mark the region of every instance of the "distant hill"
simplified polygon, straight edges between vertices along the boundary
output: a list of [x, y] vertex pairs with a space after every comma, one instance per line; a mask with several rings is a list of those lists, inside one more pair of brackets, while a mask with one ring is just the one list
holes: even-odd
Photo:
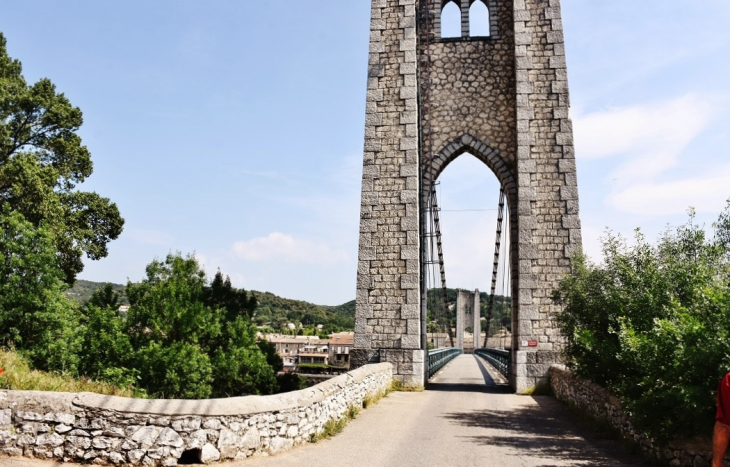
[[258, 305], [255, 313], [254, 320], [258, 325], [267, 325], [277, 329], [289, 322], [294, 323], [301, 323], [306, 326], [311, 325], [323, 325], [327, 331], [354, 330], [355, 304], [354, 300], [338, 306], [330, 306], [318, 305], [303, 301], [283, 298], [268, 292], [253, 291], [258, 301]]
[[[70, 289], [66, 291], [66, 295], [75, 300], [82, 305], [89, 301], [94, 291], [106, 285], [104, 282], [96, 282], [84, 280], [77, 280], [74, 286]], [[111, 284], [114, 290], [121, 293], [120, 304], [123, 305], [128, 305], [129, 303], [125, 293], [124, 292], [124, 285], [118, 284]]]
[[[268, 292], [250, 291], [257, 297], [258, 305], [254, 317], [255, 324], [262, 326], [270, 326], [276, 329], [288, 323], [301, 323], [305, 325], [323, 325], [328, 332], [354, 330], [355, 300], [336, 306], [317, 305], [305, 301], [295, 300], [280, 297]], [[107, 283], [82, 280], [77, 280], [76, 284], [65, 293], [83, 305], [89, 300], [96, 289], [102, 287]], [[124, 293], [124, 285], [118, 284], [112, 284], [113, 289], [122, 293], [121, 305], [129, 305], [128, 299]]]
[[[250, 291], [256, 296], [258, 304], [254, 317], [254, 322], [260, 326], [269, 326], [277, 330], [289, 323], [302, 323], [305, 327], [310, 326], [323, 325], [325, 332], [349, 331], [354, 330], [355, 309], [355, 300], [336, 306], [317, 305], [305, 301], [283, 298], [268, 292]], [[67, 295], [82, 304], [86, 303], [96, 289], [105, 285], [105, 283], [82, 280], [78, 280], [74, 286], [67, 291]], [[509, 298], [497, 296], [495, 300], [495, 308], [493, 314], [493, 318], [497, 323], [501, 321], [509, 328], [511, 323], [507, 306]], [[128, 300], [124, 292], [124, 286], [120, 284], [112, 284], [113, 288], [122, 293], [121, 304], [128, 305]], [[481, 292], [481, 312], [485, 316], [489, 293]], [[457, 289], [448, 288], [448, 305], [455, 305]], [[436, 302], [441, 303], [441, 289], [429, 290], [429, 298], [436, 298]]]

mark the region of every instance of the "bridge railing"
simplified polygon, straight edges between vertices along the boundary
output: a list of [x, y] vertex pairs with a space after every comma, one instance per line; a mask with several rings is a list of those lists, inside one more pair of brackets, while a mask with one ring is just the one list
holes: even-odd
[[510, 368], [510, 352], [505, 350], [492, 349], [486, 348], [481, 348], [479, 349], [475, 349], [474, 353], [485, 359], [495, 367], [501, 374], [507, 378], [509, 378]]
[[457, 348], [440, 348], [442, 349], [428, 350], [428, 379], [429, 379], [450, 361], [462, 353], [462, 350]]

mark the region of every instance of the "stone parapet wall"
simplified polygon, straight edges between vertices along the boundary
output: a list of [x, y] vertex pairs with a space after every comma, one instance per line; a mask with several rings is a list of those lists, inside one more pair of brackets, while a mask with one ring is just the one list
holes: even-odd
[[313, 435], [320, 432], [328, 421], [343, 418], [351, 406], [361, 407], [365, 397], [384, 391], [392, 384], [393, 366], [387, 362], [362, 367], [307, 389], [276, 395], [204, 400], [145, 400], [86, 393], [77, 394], [29, 391], [0, 391], [0, 454], [30, 457], [60, 461], [123, 465], [176, 465], [183, 454], [194, 456], [207, 463], [223, 460], [241, 460], [252, 456], [274, 454], [310, 440]]
[[[551, 387], [557, 399], [575, 407], [593, 418], [604, 421], [619, 432], [622, 437], [635, 443], [641, 448], [648, 457], [665, 462], [672, 466], [702, 467], [711, 465], [712, 448], [710, 439], [696, 439], [678, 444], [674, 443], [662, 448], [656, 445], [648, 438], [633, 427], [627, 414], [623, 411], [619, 400], [605, 389], [590, 381], [580, 378], [562, 366], [554, 365], [549, 370]], [[730, 465], [726, 457], [725, 466]]]

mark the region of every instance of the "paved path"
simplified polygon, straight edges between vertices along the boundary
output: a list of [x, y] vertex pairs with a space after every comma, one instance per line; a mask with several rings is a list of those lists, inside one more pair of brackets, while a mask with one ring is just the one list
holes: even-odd
[[[601, 438], [588, 427], [580, 427], [576, 420], [560, 403], [549, 397], [529, 397], [510, 394], [507, 386], [499, 383], [501, 379], [491, 367], [472, 355], [462, 355], [454, 360], [432, 379], [427, 391], [419, 393], [393, 393], [359, 415], [340, 435], [313, 445], [309, 444], [272, 457], [260, 457], [223, 465], [229, 467], [283, 467], [329, 465], [341, 467], [425, 467], [429, 466], [530, 467], [567, 466], [603, 467], [629, 465], [640, 466], [646, 465], [626, 452], [621, 444]], [[16, 459], [2, 459], [2, 467], [48, 467], [62, 464]]]
[[532, 397], [510, 394], [507, 387], [494, 381], [501, 379], [493, 368], [472, 355], [462, 355], [453, 361], [432, 379], [427, 391], [419, 393], [393, 393], [373, 407], [363, 411], [340, 435], [314, 445], [306, 445], [276, 456], [251, 459], [234, 465], [242, 467], [286, 467], [329, 464], [345, 467], [353, 466], [404, 467], [447, 466], [511, 467], [584, 466], [601, 467], [628, 465], [645, 466], [640, 460], [625, 453], [625, 448], [617, 442], [602, 440], [587, 428], [580, 428], [571, 414], [557, 400], [544, 396]]

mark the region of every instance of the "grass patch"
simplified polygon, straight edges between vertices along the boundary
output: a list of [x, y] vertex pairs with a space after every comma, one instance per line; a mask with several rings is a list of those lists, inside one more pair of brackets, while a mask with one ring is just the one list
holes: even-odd
[[343, 417], [337, 420], [328, 420], [324, 425], [322, 431], [315, 433], [310, 436], [310, 442], [316, 443], [324, 439], [328, 439], [341, 433], [349, 422], [357, 417], [361, 409], [354, 405], [350, 405]]
[[128, 388], [121, 388], [108, 383], [95, 381], [87, 378], [74, 378], [70, 376], [33, 370], [25, 359], [15, 351], [0, 349], [0, 367], [4, 371], [0, 377], [0, 389], [49, 391], [58, 392], [90, 392], [107, 395], [113, 395], [127, 397], [144, 397], [145, 393]]
[[398, 380], [393, 380], [389, 392], [422, 392], [425, 390], [424, 386], [420, 384], [406, 383], [402, 381]]
[[540, 383], [525, 390], [520, 393], [521, 395], [534, 396], [553, 396], [554, 398], [554, 393], [550, 384], [548, 383]]
[[348, 417], [344, 417], [338, 420], [329, 420], [325, 423], [321, 432], [312, 435], [310, 440], [312, 443], [316, 443], [324, 439], [328, 439], [342, 432], [344, 428], [349, 421]]
[[399, 380], [393, 380], [389, 386], [382, 390], [374, 394], [368, 394], [363, 400], [362, 406], [365, 409], [375, 404], [388, 395], [393, 392], [422, 392], [426, 389], [422, 385], [412, 384], [406, 384]]
[[378, 392], [374, 394], [370, 394], [366, 395], [363, 399], [362, 404], [363, 409], [366, 409], [372, 406], [378, 402], [390, 392], [386, 389]]

